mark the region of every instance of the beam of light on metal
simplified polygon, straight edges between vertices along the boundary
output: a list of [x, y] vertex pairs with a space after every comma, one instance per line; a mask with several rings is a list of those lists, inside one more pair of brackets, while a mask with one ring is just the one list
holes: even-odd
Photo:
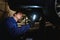
[[19, 6], [22, 8], [43, 8], [40, 6], [36, 6], [32, 5], [34, 6]]
[[40, 8], [40, 6], [30, 6], [28, 7], [35, 8]]

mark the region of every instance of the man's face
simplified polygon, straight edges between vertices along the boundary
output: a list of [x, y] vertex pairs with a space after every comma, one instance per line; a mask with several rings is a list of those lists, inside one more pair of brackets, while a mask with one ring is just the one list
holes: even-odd
[[16, 16], [18, 20], [21, 19], [22, 19], [23, 14], [20, 12], [16, 14]]

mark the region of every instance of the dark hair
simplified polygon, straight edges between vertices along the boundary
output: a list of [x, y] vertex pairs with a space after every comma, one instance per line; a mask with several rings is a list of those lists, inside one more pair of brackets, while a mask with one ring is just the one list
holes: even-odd
[[17, 10], [15, 14], [20, 13], [18, 12], [24, 13], [24, 10]]
[[16, 13], [17, 15], [19, 12], [23, 13], [23, 11], [15, 11], [17, 12], [13, 14], [14, 17]]

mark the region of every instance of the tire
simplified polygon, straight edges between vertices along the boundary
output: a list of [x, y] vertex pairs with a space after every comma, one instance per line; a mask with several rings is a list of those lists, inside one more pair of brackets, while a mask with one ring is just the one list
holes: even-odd
[[49, 0], [45, 1], [45, 7], [46, 7], [45, 11], [48, 11], [44, 13], [46, 14], [44, 14], [47, 20], [54, 24], [57, 28], [60, 27], [60, 19], [58, 15], [57, 15], [55, 2], [57, 1], [55, 0]]

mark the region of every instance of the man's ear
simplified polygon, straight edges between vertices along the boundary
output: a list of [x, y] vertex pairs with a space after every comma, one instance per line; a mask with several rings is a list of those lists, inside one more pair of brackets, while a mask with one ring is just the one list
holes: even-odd
[[14, 17], [16, 14], [13, 14]]

